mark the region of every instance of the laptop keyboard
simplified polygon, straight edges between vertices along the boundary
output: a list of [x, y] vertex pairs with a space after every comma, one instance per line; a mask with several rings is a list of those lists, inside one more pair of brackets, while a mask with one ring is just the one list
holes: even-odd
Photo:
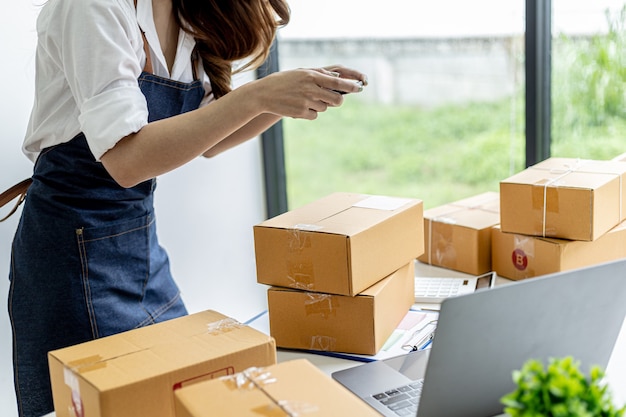
[[468, 284], [468, 281], [462, 278], [415, 278], [415, 298], [445, 298], [458, 295], [462, 288]]
[[380, 403], [394, 412], [399, 416], [416, 416], [417, 408], [421, 394], [423, 383], [423, 378], [406, 385], [374, 395], [372, 397], [380, 402]]

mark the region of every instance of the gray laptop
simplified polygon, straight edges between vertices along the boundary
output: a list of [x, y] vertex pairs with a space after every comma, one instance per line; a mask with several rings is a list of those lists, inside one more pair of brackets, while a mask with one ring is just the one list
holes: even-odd
[[[387, 360], [368, 363], [333, 373], [334, 378], [383, 414], [391, 416], [407, 415], [421, 417], [485, 417], [501, 414], [503, 409], [499, 398], [515, 388], [512, 378], [512, 371], [520, 368], [529, 357], [545, 361], [552, 357], [572, 356], [581, 362], [581, 370], [586, 373], [593, 364], [606, 368], [626, 314], [626, 259], [618, 261], [516, 282], [498, 287], [444, 300], [441, 306], [438, 324], [431, 348]], [[402, 402], [414, 395], [408, 392], [414, 388], [422, 389], [416, 409]]]

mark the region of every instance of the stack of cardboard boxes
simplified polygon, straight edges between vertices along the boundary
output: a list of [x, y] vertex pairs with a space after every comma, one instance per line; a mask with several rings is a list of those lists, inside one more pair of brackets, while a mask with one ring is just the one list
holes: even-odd
[[421, 200], [347, 193], [335, 193], [326, 197], [258, 224], [254, 228], [257, 282], [271, 286], [268, 290], [268, 309], [271, 335], [275, 338], [277, 346], [285, 348], [365, 354], [376, 354], [414, 303], [414, 260], [423, 253], [423, 206]]
[[616, 160], [610, 161], [580, 160], [568, 158], [550, 158], [500, 182], [501, 212], [501, 225], [493, 229], [492, 241], [494, 270], [501, 276], [516, 280], [582, 267], [626, 257], [626, 162]]
[[236, 374], [252, 367], [270, 366], [276, 364], [276, 347], [272, 338], [215, 311], [206, 311], [49, 352], [49, 364], [56, 417], [174, 417], [176, 391], [205, 380]]
[[295, 416], [304, 413], [308, 416], [338, 416], [354, 415], [375, 417], [377, 413], [342, 386], [304, 359], [276, 364], [276, 348], [273, 338], [214, 311], [202, 312], [49, 352], [50, 373], [56, 417], [196, 417]]
[[501, 277], [518, 280], [581, 267], [626, 257], [626, 154], [609, 161], [580, 160], [569, 158], [550, 158], [501, 181], [499, 193], [486, 193], [424, 211], [424, 225], [425, 253], [417, 259], [421, 262], [475, 275], [493, 270]]

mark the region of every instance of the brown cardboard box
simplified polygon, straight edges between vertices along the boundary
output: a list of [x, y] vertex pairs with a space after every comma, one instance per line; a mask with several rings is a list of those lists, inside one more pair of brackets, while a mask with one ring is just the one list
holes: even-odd
[[612, 160], [617, 161], [621, 161], [626, 162], [626, 152], [625, 152], [613, 158]]
[[421, 200], [346, 193], [335, 193], [307, 205], [280, 215], [254, 226], [257, 281], [262, 284], [300, 289], [308, 291], [354, 296], [414, 259], [423, 253], [423, 204]]
[[580, 160], [565, 158], [550, 158], [500, 182], [501, 214], [501, 230], [505, 232], [537, 236], [589, 241], [597, 239], [626, 218], [626, 162]]
[[425, 253], [417, 258], [421, 262], [471, 274], [478, 275], [491, 271], [491, 228], [500, 222], [499, 208], [500, 204], [499, 194], [494, 192], [487, 192], [478, 195], [424, 211], [424, 237]]
[[376, 354], [404, 317], [414, 302], [414, 260], [355, 297], [348, 296], [313, 293], [281, 287], [273, 287], [268, 290], [268, 307], [270, 327], [270, 334], [275, 338], [277, 347], [362, 354]]
[[502, 232], [499, 227], [494, 227], [492, 240], [493, 256], [493, 266], [498, 275], [504, 277], [515, 280], [519, 280], [582, 267], [614, 260], [626, 257], [626, 221], [594, 241], [577, 241], [561, 239], [536, 237]]
[[206, 311], [50, 352], [49, 362], [56, 417], [136, 417], [140, 416], [161, 417], [174, 417], [174, 389], [191, 382], [240, 372], [252, 366], [266, 366], [276, 363], [276, 348], [273, 338], [214, 311]]
[[175, 392], [177, 417], [249, 417], [270, 416], [344, 417], [348, 416], [371, 417], [380, 416], [377, 412], [337, 382], [317, 368], [305, 359], [298, 359], [259, 369], [249, 369], [235, 376], [222, 378], [191, 385]]

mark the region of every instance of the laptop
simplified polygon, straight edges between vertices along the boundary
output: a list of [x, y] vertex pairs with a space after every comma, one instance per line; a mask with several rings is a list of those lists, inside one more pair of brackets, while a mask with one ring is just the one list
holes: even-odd
[[[504, 410], [499, 398], [515, 389], [511, 373], [530, 358], [539, 359], [546, 363], [549, 358], [572, 356], [581, 363], [581, 371], [587, 373], [593, 364], [606, 368], [626, 314], [626, 259], [590, 267], [547, 275], [443, 300], [435, 333], [431, 348], [385, 360], [368, 363], [333, 373], [332, 377], [384, 415], [391, 416], [407, 415], [421, 417], [485, 417], [501, 414]], [[382, 404], [381, 399], [390, 398], [400, 394], [404, 400], [388, 400], [390, 407]], [[415, 388], [421, 389], [421, 393], [414, 397], [409, 391]], [[404, 407], [406, 398], [418, 398], [407, 402], [417, 404]]]

